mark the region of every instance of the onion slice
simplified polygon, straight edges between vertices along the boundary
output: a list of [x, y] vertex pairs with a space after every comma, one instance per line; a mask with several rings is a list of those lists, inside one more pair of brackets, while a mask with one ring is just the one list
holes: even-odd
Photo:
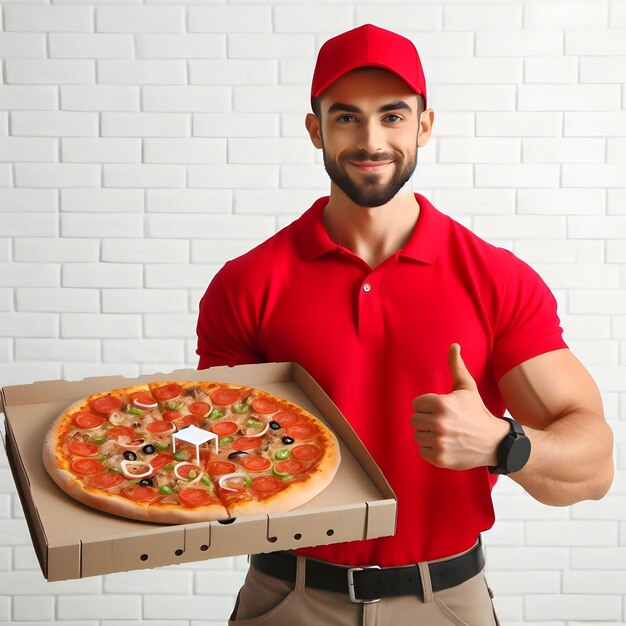
[[[127, 478], [132, 479], [139, 479], [150, 476], [154, 471], [154, 469], [150, 463], [143, 461], [132, 461], [124, 460], [120, 462], [123, 475]], [[134, 467], [135, 468], [145, 467], [148, 469], [145, 472], [135, 473], [129, 470]]]
[[241, 490], [229, 487], [224, 484], [226, 481], [235, 478], [241, 478], [250, 480], [248, 474], [241, 472], [233, 472], [233, 473], [222, 475], [219, 479], [218, 484], [222, 489], [234, 492]]
[[[183, 461], [176, 464], [173, 469], [175, 476], [179, 479], [184, 481], [188, 485], [198, 482], [202, 477], [204, 475], [204, 471], [197, 465], [193, 463]], [[194, 478], [190, 479], [188, 478], [184, 478], [179, 472], [180, 467], [188, 465], [198, 469], [198, 475]]]
[[255, 432], [251, 433], [250, 431], [255, 431], [256, 429], [251, 428], [247, 428], [246, 431], [246, 436], [251, 437], [259, 437], [263, 435], [268, 431], [269, 427], [269, 421], [260, 432]]

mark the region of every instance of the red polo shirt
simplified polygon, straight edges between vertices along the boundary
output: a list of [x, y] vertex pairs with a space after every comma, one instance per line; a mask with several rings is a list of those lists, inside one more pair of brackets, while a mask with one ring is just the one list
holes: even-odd
[[553, 295], [535, 271], [508, 251], [490, 245], [433, 207], [423, 195], [415, 194], [422, 211], [407, 245], [374, 269], [350, 251], [332, 241], [323, 226], [322, 211], [329, 197], [321, 197], [298, 219], [249, 252], [229, 262], [215, 276], [201, 302], [197, 331], [200, 369], [215, 365], [287, 361], [297, 361], [314, 377], [343, 412], [384, 473], [399, 499], [396, 536], [299, 550], [303, 554], [346, 565], [400, 565], [445, 557], [468, 549], [495, 521], [490, 492], [496, 481], [484, 466], [465, 471], [438, 468], [421, 459], [409, 420], [414, 396], [426, 393], [449, 393], [453, 387], [447, 363], [448, 346], [460, 342], [464, 361], [476, 381], [485, 404], [495, 416], [506, 410], [496, 381], [511, 368], [539, 354], [565, 347]]

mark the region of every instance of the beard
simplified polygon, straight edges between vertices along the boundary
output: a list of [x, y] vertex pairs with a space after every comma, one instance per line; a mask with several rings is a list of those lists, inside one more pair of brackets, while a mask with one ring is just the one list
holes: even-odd
[[406, 160], [399, 159], [397, 155], [392, 153], [378, 153], [371, 155], [364, 151], [354, 152], [344, 155], [341, 160], [345, 163], [349, 161], [356, 162], [373, 161], [394, 161], [390, 166], [394, 168], [390, 178], [385, 184], [380, 182], [386, 172], [380, 173], [363, 174], [359, 181], [352, 180], [345, 166], [336, 161], [329, 159], [324, 148], [323, 151], [323, 160], [326, 171], [333, 182], [356, 204], [363, 207], [375, 207], [384, 205], [393, 199], [414, 173], [417, 163], [417, 146], [414, 155]]

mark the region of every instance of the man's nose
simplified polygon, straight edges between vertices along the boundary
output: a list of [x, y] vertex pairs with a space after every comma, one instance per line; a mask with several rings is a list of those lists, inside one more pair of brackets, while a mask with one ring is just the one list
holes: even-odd
[[369, 120], [362, 123], [359, 128], [357, 147], [362, 150], [366, 151], [371, 154], [384, 149], [384, 135], [383, 130], [378, 123], [377, 120]]

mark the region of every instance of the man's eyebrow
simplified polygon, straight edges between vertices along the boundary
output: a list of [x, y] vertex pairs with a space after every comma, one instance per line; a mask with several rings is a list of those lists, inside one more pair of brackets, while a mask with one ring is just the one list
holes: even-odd
[[[378, 110], [379, 113], [394, 110], [405, 110], [412, 114], [412, 108], [404, 101], [400, 100], [383, 105]], [[338, 111], [354, 113], [362, 113], [361, 109], [353, 105], [338, 102], [331, 105], [328, 110], [328, 114]]]

